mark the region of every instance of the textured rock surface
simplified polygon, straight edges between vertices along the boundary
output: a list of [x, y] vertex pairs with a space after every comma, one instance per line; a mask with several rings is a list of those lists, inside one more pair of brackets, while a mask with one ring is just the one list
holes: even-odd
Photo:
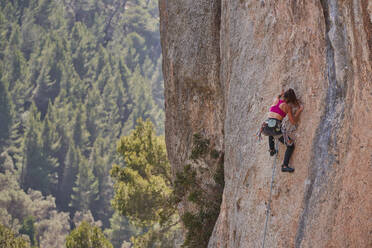
[[[192, 134], [200, 130], [211, 137], [214, 145], [225, 152], [225, 186], [220, 214], [208, 247], [260, 247], [263, 239], [266, 205], [269, 195], [273, 158], [268, 155], [267, 139], [258, 144], [254, 135], [275, 95], [283, 88], [293, 87], [305, 105], [296, 134], [296, 149], [290, 162], [296, 170], [294, 174], [276, 173], [271, 213], [266, 240], [266, 247], [372, 247], [372, 241], [372, 143], [372, 2], [367, 0], [343, 1], [330, 0], [288, 1], [243, 0], [229, 1], [210, 1], [202, 0], [172, 1], [160, 0], [163, 65], [166, 94], [166, 139], [170, 161], [175, 170], [179, 170], [185, 163], [190, 153]], [[279, 146], [279, 165], [283, 159], [284, 147]]]
[[[215, 183], [212, 178], [217, 169], [216, 161], [209, 156], [197, 161], [190, 160], [193, 144], [193, 134], [199, 134], [210, 142], [209, 150], [223, 151], [224, 99], [222, 86], [219, 79], [220, 57], [219, 39], [220, 25], [220, 2], [207, 0], [199, 1], [188, 0], [180, 1], [159, 0], [159, 5], [161, 20], [160, 30], [163, 53], [163, 67], [165, 86], [165, 98], [166, 118], [165, 127], [168, 156], [172, 166], [173, 173], [181, 171], [186, 164], [190, 164], [194, 167], [201, 167], [206, 169], [203, 178], [203, 188], [212, 193]], [[188, 201], [183, 201], [179, 207], [181, 214], [193, 208]]]

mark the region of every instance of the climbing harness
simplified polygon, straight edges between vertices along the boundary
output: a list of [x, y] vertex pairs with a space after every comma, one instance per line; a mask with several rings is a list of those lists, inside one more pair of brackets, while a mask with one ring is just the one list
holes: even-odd
[[264, 134], [266, 136], [273, 136], [282, 135], [282, 133], [280, 133], [284, 131], [281, 130], [282, 125], [282, 121], [272, 118], [267, 118], [262, 124], [256, 135], [257, 136], [259, 141], [263, 140], [262, 139], [262, 134]]
[[[283, 136], [285, 144], [288, 145], [292, 145], [293, 140], [293, 138], [291, 143], [289, 136], [294, 133], [296, 129], [296, 125], [292, 125], [287, 121], [281, 121], [277, 124], [278, 120], [273, 119], [269, 118], [264, 121], [259, 129], [256, 134], [257, 137], [259, 142], [262, 140], [262, 133], [266, 136]], [[267, 129], [267, 127], [274, 129], [268, 133], [264, 133]], [[269, 133], [271, 132], [276, 132], [274, 133]]]
[[[273, 165], [271, 183], [270, 189], [269, 200], [267, 206], [266, 213], [266, 217], [264, 229], [263, 239], [262, 244], [262, 248], [266, 247], [265, 246], [266, 232], [267, 234], [268, 221], [270, 213], [271, 208], [271, 204], [272, 192], [274, 181], [275, 174], [276, 164], [278, 153], [277, 151], [276, 153]], [[278, 142], [277, 137], [275, 137], [276, 141], [275, 142], [275, 150], [278, 151]]]

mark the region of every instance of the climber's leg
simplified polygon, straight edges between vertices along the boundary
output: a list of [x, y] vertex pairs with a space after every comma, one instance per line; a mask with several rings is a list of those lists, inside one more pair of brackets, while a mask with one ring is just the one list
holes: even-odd
[[273, 136], [269, 136], [269, 144], [270, 152], [270, 156], [272, 156], [276, 154], [275, 145], [274, 138]]
[[269, 146], [270, 150], [274, 150], [275, 149], [275, 145], [274, 138], [273, 136], [269, 136]]
[[[285, 154], [284, 159], [282, 166], [282, 171], [285, 172], [294, 172], [294, 168], [292, 168], [288, 166], [290, 158], [294, 150], [295, 146], [292, 140], [288, 137], [291, 144], [292, 145], [286, 145], [287, 147]], [[279, 138], [279, 141], [284, 144], [285, 143], [284, 140], [283, 136]]]
[[293, 152], [295, 147], [293, 143], [291, 146], [287, 146], [287, 147], [284, 158], [283, 164], [284, 166], [288, 166], [290, 158]]

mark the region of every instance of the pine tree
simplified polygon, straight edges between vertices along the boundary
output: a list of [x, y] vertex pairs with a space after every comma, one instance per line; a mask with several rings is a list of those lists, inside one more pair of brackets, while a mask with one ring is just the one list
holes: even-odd
[[55, 83], [50, 80], [50, 77], [48, 73], [48, 66], [43, 66], [39, 75], [37, 79], [37, 85], [35, 91], [33, 95], [33, 99], [38, 109], [41, 113], [41, 118], [43, 119], [47, 112], [48, 103], [50, 98], [50, 91], [54, 84]]
[[87, 29], [83, 23], [77, 22], [73, 28], [71, 37], [72, 39], [71, 43], [72, 55], [72, 60], [74, 67], [76, 71], [80, 77], [80, 79], [83, 79], [88, 70], [88, 66], [90, 62], [94, 55], [94, 45], [93, 43], [94, 39]]
[[128, 217], [131, 222], [137, 226], [146, 228], [146, 231], [139, 237], [132, 239], [135, 243], [135, 247], [172, 247], [172, 241], [176, 236], [178, 219], [175, 206], [171, 204], [172, 194], [170, 171], [170, 167], [167, 159], [164, 140], [160, 137], [156, 137], [152, 124], [149, 120], [145, 122], [139, 119], [136, 128], [127, 136], [122, 137], [118, 145], [118, 152], [124, 157], [125, 163], [125, 167], [114, 165], [111, 171], [111, 175], [115, 181], [115, 196], [112, 202], [114, 208], [121, 214]]
[[7, 88], [5, 84], [1, 79], [1, 72], [0, 74], [0, 149], [5, 145], [10, 136], [12, 123], [12, 104], [10, 99], [9, 96]]
[[74, 114], [74, 118], [71, 129], [72, 129], [72, 137], [75, 145], [78, 147], [82, 150], [84, 155], [85, 155], [89, 154], [87, 152], [88, 148], [86, 147], [89, 138], [86, 130], [84, 117], [85, 115], [85, 110], [83, 106], [79, 106], [76, 110]]
[[22, 181], [23, 188], [26, 190], [29, 188], [40, 190], [45, 194], [49, 194], [55, 192], [57, 184], [56, 169], [58, 166], [58, 161], [48, 153], [49, 146], [52, 147], [59, 144], [53, 144], [50, 138], [50, 124], [46, 121], [42, 126], [40, 122], [40, 115], [37, 111], [35, 106], [33, 105], [30, 112], [29, 125], [25, 135], [25, 139], [23, 147], [25, 156], [24, 157]]
[[132, 71], [134, 71], [138, 65], [143, 63], [145, 54], [146, 47], [145, 46], [145, 39], [136, 33], [130, 33], [125, 39], [126, 44], [128, 44], [127, 49], [125, 52], [126, 56], [125, 57], [126, 64], [128, 68]]
[[66, 159], [64, 163], [65, 165], [61, 184], [60, 185], [60, 190], [59, 205], [62, 210], [67, 211], [69, 210], [69, 204], [71, 201], [71, 196], [73, 193], [73, 188], [75, 187], [75, 183], [77, 178], [79, 161], [79, 155], [73, 143], [74, 142], [70, 140], [68, 151], [66, 155]]
[[[21, 52], [18, 48], [13, 48], [15, 49], [10, 52], [9, 53], [9, 60], [11, 61], [11, 65], [9, 70], [8, 71], [10, 72], [8, 76], [6, 78], [9, 83], [9, 90], [12, 91], [12, 90], [15, 86], [17, 81], [21, 81], [25, 78], [23, 74], [25, 70], [26, 63], [22, 53]], [[7, 49], [11, 49], [10, 47]], [[8, 53], [7, 50], [6, 53]]]
[[56, 127], [49, 120], [47, 115], [42, 124], [41, 133], [39, 140], [42, 154], [43, 158], [45, 161], [45, 166], [46, 166], [43, 170], [48, 171], [48, 186], [49, 190], [54, 196], [57, 194], [58, 184], [58, 174], [57, 172], [59, 165], [58, 159], [55, 156], [61, 147], [61, 140], [56, 131]]
[[108, 241], [102, 232], [98, 227], [94, 226], [91, 225], [86, 222], [82, 222], [77, 228], [73, 230], [67, 238], [66, 241], [66, 248], [84, 248], [88, 247], [93, 248], [112, 248], [112, 244]]
[[98, 106], [101, 104], [101, 100], [100, 95], [98, 88], [94, 86], [89, 92], [85, 103], [87, 120], [86, 118], [86, 127], [89, 134], [89, 142], [90, 146], [92, 146], [99, 134], [100, 127], [98, 122], [99, 120], [99, 111], [97, 111]]
[[22, 146], [24, 138], [24, 129], [25, 129], [20, 120], [16, 122], [14, 122], [11, 128], [10, 139], [10, 145], [8, 149], [8, 153], [11, 157], [13, 161], [15, 168], [17, 171], [18, 177], [19, 177], [22, 170], [22, 163], [24, 154], [23, 153]]
[[[57, 180], [57, 184], [55, 190], [53, 194], [56, 198], [56, 202], [57, 206], [61, 209], [65, 210], [68, 209], [61, 206], [67, 206], [69, 201], [68, 200], [65, 204], [63, 200], [64, 194], [64, 188], [62, 187], [65, 170], [65, 164], [66, 156], [68, 152], [70, 140], [65, 130], [64, 123], [67, 122], [63, 121], [66, 117], [58, 112], [57, 105], [53, 105], [50, 101], [49, 103], [48, 112], [45, 121], [49, 122], [51, 126], [50, 132], [47, 139], [51, 142], [44, 142], [45, 151], [51, 156], [56, 159], [58, 165], [54, 171], [56, 174]], [[47, 144], [51, 144], [48, 146]]]
[[36, 107], [33, 105], [29, 114], [28, 125], [25, 135], [23, 147], [23, 152], [24, 156], [22, 168], [22, 185], [23, 189], [27, 191], [29, 188], [40, 189], [41, 185], [46, 186], [47, 184], [47, 173], [40, 168], [40, 165], [43, 163], [42, 158], [38, 144], [38, 139], [39, 125], [38, 120], [40, 116], [37, 112]]
[[39, 3], [39, 5], [36, 10], [36, 13], [34, 14], [35, 18], [35, 23], [47, 29], [48, 28], [50, 27], [49, 15], [50, 17], [54, 6], [54, 1], [52, 0], [40, 0]]
[[[100, 113], [99, 125], [101, 129], [102, 136], [106, 137], [109, 136], [114, 137], [118, 137], [121, 127], [121, 125], [120, 118], [121, 120], [120, 111], [123, 110], [118, 108], [123, 106], [116, 106], [117, 100], [117, 96], [121, 90], [120, 86], [116, 87], [115, 81], [110, 80], [105, 86], [102, 95], [102, 99], [101, 103], [98, 107]], [[126, 100], [124, 98], [120, 100]]]
[[154, 103], [150, 96], [152, 96], [151, 92], [151, 88], [147, 80], [141, 75], [139, 66], [134, 72], [133, 72], [129, 82], [130, 83], [129, 92], [133, 99], [133, 105], [135, 105], [132, 110], [124, 127], [124, 134], [127, 134], [130, 130], [134, 128], [136, 124], [136, 120], [140, 118], [144, 119], [148, 119], [148, 117], [152, 121], [156, 123], [155, 115], [156, 109], [154, 109]]
[[136, 236], [140, 234], [141, 230], [140, 228], [136, 228], [135, 226], [131, 225], [126, 217], [121, 215], [117, 212], [115, 212], [110, 220], [110, 228], [105, 230], [105, 234], [109, 237], [108, 238], [115, 248], [121, 248], [123, 241], [129, 241], [132, 236]]
[[75, 183], [75, 187], [72, 188], [73, 192], [71, 196], [71, 202], [70, 206], [76, 211], [77, 210], [82, 211], [87, 210], [90, 208], [93, 201], [97, 200], [98, 194], [98, 182], [97, 178], [93, 175], [93, 169], [88, 162], [80, 152], [78, 149], [78, 159], [79, 161], [77, 177]]
[[110, 201], [111, 201], [113, 195], [113, 191], [112, 184], [109, 171], [111, 167], [110, 159], [108, 155], [104, 153], [106, 149], [103, 138], [98, 138], [95, 143], [89, 159], [89, 167], [93, 167], [93, 173], [98, 183], [98, 193], [96, 198], [90, 203], [90, 208], [94, 217], [102, 221], [104, 227], [109, 227], [109, 220], [108, 216], [111, 216], [113, 212]]

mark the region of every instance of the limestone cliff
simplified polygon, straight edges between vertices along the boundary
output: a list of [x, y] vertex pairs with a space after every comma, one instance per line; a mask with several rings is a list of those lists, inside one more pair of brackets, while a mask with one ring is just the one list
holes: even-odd
[[[274, 96], [283, 88], [293, 87], [305, 106], [296, 133], [296, 147], [290, 163], [296, 170], [294, 174], [276, 173], [265, 247], [372, 247], [372, 199], [371, 195], [372, 157], [372, 2], [367, 0], [342, 1], [332, 0], [286, 0], [278, 1], [252, 0], [218, 1], [196, 0], [159, 0], [166, 105], [166, 139], [169, 158], [175, 172], [187, 164], [192, 150], [192, 135], [197, 132], [209, 138], [213, 147], [224, 151], [225, 185], [220, 214], [209, 242], [209, 247], [260, 247], [262, 243], [267, 201], [269, 197], [273, 158], [268, 155], [267, 141], [257, 142], [255, 132], [262, 121]], [[211, 160], [206, 159], [194, 166], [213, 166]], [[279, 166], [283, 157], [284, 147], [279, 146]], [[205, 175], [206, 184], [212, 179]], [[181, 205], [188, 208], [186, 199]]]

